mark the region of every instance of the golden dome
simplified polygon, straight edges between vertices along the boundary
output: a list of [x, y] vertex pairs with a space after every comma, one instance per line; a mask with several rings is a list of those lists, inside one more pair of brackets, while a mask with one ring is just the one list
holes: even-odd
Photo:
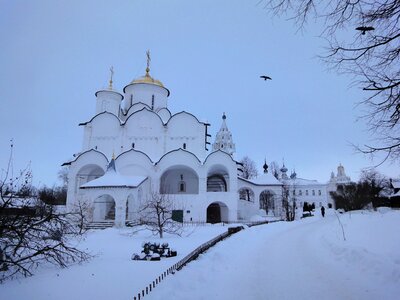
[[131, 83], [131, 84], [142, 83], [151, 84], [159, 86], [165, 88], [161, 81], [157, 80], [153, 78], [147, 73], [146, 74], [146, 75], [133, 80]]

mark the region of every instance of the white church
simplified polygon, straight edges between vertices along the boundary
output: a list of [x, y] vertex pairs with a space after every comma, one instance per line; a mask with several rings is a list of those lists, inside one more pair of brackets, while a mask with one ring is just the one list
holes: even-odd
[[96, 91], [96, 114], [89, 120], [80, 124], [84, 130], [82, 151], [74, 155], [74, 159], [63, 164], [69, 167], [67, 199], [67, 210], [71, 211], [80, 203], [88, 203], [91, 208], [91, 218], [93, 222], [114, 222], [115, 226], [120, 227], [130, 222], [135, 222], [137, 207], [153, 193], [158, 193], [173, 200], [176, 217], [182, 222], [244, 222], [261, 218], [269, 214], [278, 216], [281, 210], [282, 200], [282, 187], [286, 184], [291, 185], [290, 197], [297, 196], [327, 207], [329, 201], [327, 184], [297, 179], [292, 173], [291, 179], [285, 175], [287, 170], [283, 165], [281, 180], [276, 179], [268, 170], [268, 166], [264, 164], [264, 174], [254, 179], [242, 179], [241, 164], [234, 159], [235, 147], [231, 133], [227, 127], [225, 113], [222, 118], [222, 125], [211, 146], [209, 130], [210, 124], [201, 121], [192, 114], [185, 111], [173, 113], [168, 109], [168, 99], [170, 92], [161, 82], [150, 75], [150, 56], [147, 52], [147, 66], [145, 75], [132, 81], [124, 87], [122, 93], [114, 90], [111, 77], [108, 89]]

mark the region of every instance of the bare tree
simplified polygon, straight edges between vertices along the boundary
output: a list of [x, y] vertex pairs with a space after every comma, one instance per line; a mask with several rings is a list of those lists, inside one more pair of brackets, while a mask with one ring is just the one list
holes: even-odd
[[[376, 138], [375, 145], [366, 145], [357, 148], [364, 153], [369, 154], [384, 152], [387, 158], [398, 160], [400, 155], [400, 136], [399, 132], [400, 108], [400, 22], [400, 2], [395, 0], [384, 1], [380, 0], [361, 1], [339, 0], [328, 2], [309, 0], [262, 0], [258, 2], [275, 15], [289, 15], [300, 28], [304, 26], [310, 17], [321, 20], [325, 26], [321, 35], [327, 42], [328, 52], [320, 57], [340, 73], [348, 73], [355, 76], [355, 84], [361, 87], [365, 92], [365, 98], [358, 101], [366, 107], [366, 113], [362, 116], [366, 121], [372, 134]], [[354, 32], [353, 36], [348, 35], [349, 30]]]
[[258, 175], [258, 173], [257, 168], [255, 163], [252, 159], [247, 156], [244, 156], [240, 162], [242, 165], [243, 174], [243, 178], [247, 179], [251, 179], [257, 177]]
[[279, 179], [281, 177], [281, 173], [279, 165], [276, 161], [274, 161], [270, 163], [271, 174], [277, 179]]
[[8, 175], [12, 173], [8, 167], [3, 178], [0, 178], [0, 282], [19, 275], [28, 276], [32, 275], [36, 267], [41, 263], [46, 262], [64, 267], [73, 262], [80, 262], [89, 259], [90, 255], [78, 249], [70, 243], [70, 238], [75, 238], [79, 233], [67, 215], [57, 213], [53, 211], [53, 207], [40, 201], [35, 194], [23, 193], [16, 193], [16, 187], [20, 190], [24, 190], [31, 185], [32, 174], [29, 170], [22, 171], [17, 177], [12, 177]]
[[66, 188], [67, 188], [68, 184], [68, 176], [69, 168], [67, 166], [63, 166], [58, 172], [58, 179], [62, 182], [62, 186]]
[[90, 222], [92, 220], [93, 214], [93, 207], [90, 202], [81, 198], [80, 198], [72, 204], [71, 214], [71, 218], [76, 225], [77, 223], [77, 225], [79, 229], [79, 234], [83, 234], [86, 230], [87, 226]]
[[165, 233], [170, 233], [180, 235], [182, 232], [182, 224], [173, 220], [173, 214], [176, 210], [174, 202], [167, 194], [162, 194], [155, 191], [151, 191], [148, 197], [139, 205], [138, 212], [138, 221], [140, 225], [144, 225], [155, 234], [156, 234], [162, 239]]
[[282, 211], [283, 215], [286, 221], [294, 221], [295, 219], [296, 206], [295, 197], [291, 198], [289, 194], [290, 190], [289, 188], [289, 184], [285, 181], [282, 187]]
[[337, 190], [331, 193], [332, 198], [334, 199], [336, 208], [341, 208], [347, 211], [363, 209], [367, 207], [375, 206], [379, 202], [380, 194], [384, 190], [389, 188], [390, 182], [382, 175], [374, 170], [363, 171], [363, 172], [358, 183], [353, 182], [348, 184], [342, 185], [338, 185]]
[[260, 195], [260, 200], [259, 198], [260, 204], [260, 208], [265, 210], [265, 211], [268, 216], [269, 211], [272, 210], [274, 214], [275, 212], [274, 213], [275, 201], [275, 194], [272, 192], [268, 190], [267, 191], [263, 191]]

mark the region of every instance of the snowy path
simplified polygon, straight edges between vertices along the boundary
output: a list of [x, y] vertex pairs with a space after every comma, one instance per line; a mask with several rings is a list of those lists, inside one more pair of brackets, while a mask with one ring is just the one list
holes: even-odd
[[[165, 281], [150, 295], [149, 299], [315, 299], [396, 299], [400, 294], [400, 266], [399, 255], [393, 262], [376, 258], [364, 248], [357, 247], [350, 242], [341, 247], [343, 241], [339, 225], [335, 216], [329, 216], [325, 219], [311, 218], [300, 222], [271, 224], [247, 229], [231, 237], [210, 250], [184, 269]], [[383, 272], [395, 277], [387, 282], [381, 273]]]

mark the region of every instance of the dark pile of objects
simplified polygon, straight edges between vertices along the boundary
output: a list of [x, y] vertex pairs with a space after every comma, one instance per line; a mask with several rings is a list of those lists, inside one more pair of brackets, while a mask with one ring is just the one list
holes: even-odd
[[172, 257], [177, 256], [177, 251], [171, 250], [167, 242], [160, 245], [160, 243], [156, 243], [146, 242], [142, 245], [143, 249], [140, 254], [138, 254], [134, 253], [132, 256], [132, 260], [145, 260], [158, 261], [163, 257]]

